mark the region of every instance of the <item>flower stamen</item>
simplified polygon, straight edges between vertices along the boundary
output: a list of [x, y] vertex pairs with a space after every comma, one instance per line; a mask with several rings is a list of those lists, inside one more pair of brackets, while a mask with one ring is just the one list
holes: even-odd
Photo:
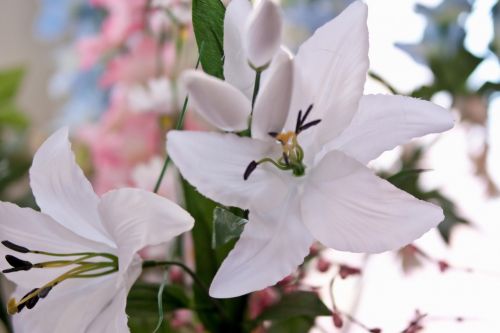
[[25, 308], [32, 309], [38, 302], [41, 298], [45, 298], [52, 289], [60, 283], [68, 279], [79, 278], [93, 278], [113, 273], [118, 271], [118, 258], [114, 255], [107, 253], [95, 253], [91, 252], [73, 253], [54, 253], [42, 251], [35, 251], [8, 241], [3, 241], [2, 244], [8, 248], [16, 252], [38, 254], [46, 256], [61, 257], [74, 257], [69, 260], [56, 260], [33, 263], [18, 258], [12, 255], [5, 255], [6, 260], [13, 268], [3, 270], [3, 273], [10, 273], [20, 271], [27, 271], [33, 269], [45, 269], [65, 267], [72, 267], [67, 271], [39, 288], [35, 288], [25, 295], [17, 302], [15, 298], [11, 298], [8, 302], [7, 307], [9, 314], [13, 314], [18, 313]]
[[246, 181], [259, 164], [267, 162], [272, 164], [280, 170], [292, 170], [294, 176], [304, 176], [306, 167], [303, 162], [304, 156], [304, 152], [298, 141], [298, 135], [305, 130], [320, 123], [322, 119], [317, 119], [306, 123], [306, 120], [310, 113], [313, 107], [312, 103], [303, 115], [301, 110], [299, 110], [295, 128], [295, 131], [281, 132], [282, 133], [272, 132], [267, 133], [281, 144], [283, 153], [281, 157], [277, 160], [267, 157], [257, 161], [251, 161], [245, 170], [243, 177]]

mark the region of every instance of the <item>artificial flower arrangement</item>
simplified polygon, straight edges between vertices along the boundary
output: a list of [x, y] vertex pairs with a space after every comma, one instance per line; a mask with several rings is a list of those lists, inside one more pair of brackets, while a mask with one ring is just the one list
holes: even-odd
[[[427, 101], [395, 95], [362, 95], [369, 65], [368, 52], [367, 6], [357, 0], [336, 18], [319, 28], [294, 54], [282, 45], [282, 23], [279, 5], [270, 0], [262, 0], [253, 5], [248, 0], [232, 0], [226, 7], [217, 0], [193, 2], [193, 24], [202, 69], [182, 71], [175, 89], [187, 95], [182, 107], [175, 130], [169, 130], [165, 141], [154, 132], [146, 147], [165, 146], [167, 157], [149, 190], [127, 187], [111, 190], [105, 185], [96, 193], [76, 162], [65, 128], [57, 130], [39, 147], [30, 170], [30, 184], [40, 212], [2, 201], [0, 231], [3, 274], [17, 286], [7, 305], [14, 332], [130, 332], [142, 332], [138, 315], [126, 316], [132, 308], [142, 272], [152, 269], [177, 267], [192, 280], [192, 287], [169, 289], [176, 279], [168, 275], [152, 299], [159, 308], [148, 312], [161, 316], [155, 331], [160, 332], [165, 311], [186, 309], [198, 315], [184, 329], [214, 332], [308, 332], [317, 316], [332, 315], [336, 326], [340, 322], [336, 311], [328, 309], [316, 292], [307, 288], [302, 280], [311, 259], [317, 257], [317, 245], [343, 251], [369, 253], [396, 250], [412, 242], [444, 220], [441, 207], [419, 200], [376, 175], [366, 164], [383, 153], [418, 136], [446, 131], [454, 125], [450, 112]], [[169, 83], [154, 81], [141, 91], [129, 84], [129, 96], [114, 92], [113, 101], [147, 109], [158, 108], [174, 97], [165, 96]], [[194, 264], [182, 252], [157, 261], [141, 257], [144, 247], [170, 242], [181, 244], [187, 241], [181, 235], [191, 230]], [[165, 176], [175, 166], [179, 172], [184, 199], [176, 203], [158, 194]], [[195, 131], [185, 124], [187, 106], [207, 123]], [[343, 277], [360, 273], [355, 267], [339, 266], [339, 274]], [[109, 117], [112, 129], [123, 123], [119, 115]], [[142, 103], [141, 94], [154, 94], [154, 104]], [[111, 162], [103, 181], [119, 172]], [[91, 142], [95, 150], [102, 148], [102, 141]], [[264, 304], [250, 315], [253, 304]], [[171, 332], [172, 326], [167, 324], [164, 332]], [[111, 145], [112, 149], [121, 149], [123, 145]], [[137, 20], [135, 11], [128, 18]], [[135, 70], [141, 72], [140, 59]], [[165, 24], [157, 17], [156, 25]], [[94, 39], [93, 48], [101, 45]]]

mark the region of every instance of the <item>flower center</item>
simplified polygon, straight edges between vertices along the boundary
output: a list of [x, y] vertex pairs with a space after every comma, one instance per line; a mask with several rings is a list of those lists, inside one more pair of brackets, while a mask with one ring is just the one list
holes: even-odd
[[247, 167], [243, 175], [244, 180], [248, 179], [252, 172], [256, 169], [259, 164], [266, 163], [270, 163], [281, 170], [291, 170], [294, 176], [304, 176], [306, 167], [303, 162], [304, 156], [304, 152], [298, 141], [298, 135], [305, 130], [320, 123], [322, 119], [318, 119], [305, 123], [314, 105], [311, 104], [303, 115], [301, 110], [299, 110], [296, 124], [295, 131], [290, 131], [278, 133], [270, 132], [269, 135], [276, 139], [277, 142], [281, 144], [282, 154], [280, 158], [276, 160], [269, 157], [265, 157], [258, 161], [251, 161]]
[[64, 260], [54, 260], [35, 263], [18, 258], [12, 255], [6, 255], [5, 258], [12, 268], [1, 271], [5, 274], [21, 271], [28, 271], [32, 269], [47, 269], [64, 267], [68, 267], [67, 271], [56, 278], [41, 286], [33, 289], [25, 295], [18, 301], [14, 297], [9, 300], [7, 306], [8, 313], [12, 315], [21, 311], [25, 308], [31, 309], [37, 304], [40, 299], [45, 298], [52, 289], [64, 280], [78, 278], [94, 278], [114, 273], [118, 271], [118, 259], [115, 255], [107, 253], [86, 252], [76, 253], [55, 253], [31, 250], [25, 247], [18, 245], [6, 240], [0, 242], [6, 247], [13, 251], [26, 254], [27, 253], [53, 257], [64, 258]]

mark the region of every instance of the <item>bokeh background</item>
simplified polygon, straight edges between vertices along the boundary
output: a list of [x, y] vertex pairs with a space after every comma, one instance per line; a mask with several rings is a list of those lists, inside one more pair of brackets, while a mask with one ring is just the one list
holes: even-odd
[[[469, 332], [500, 332], [500, 190], [500, 3], [495, 0], [365, 0], [369, 7], [370, 55], [370, 74], [364, 92], [402, 94], [430, 100], [449, 109], [457, 119], [455, 129], [438, 136], [431, 135], [384, 154], [371, 164], [379, 173], [417, 197], [437, 203], [444, 208], [446, 217], [438, 230], [433, 230], [410, 246], [395, 252], [369, 256], [323, 251], [316, 268], [307, 278], [310, 285], [318, 287], [328, 305], [332, 306], [330, 282], [337, 272], [328, 266], [343, 263], [362, 269], [362, 275], [343, 280], [336, 277], [333, 291], [336, 307], [352, 319], [335, 329], [331, 317], [319, 318], [313, 332], [366, 332], [373, 328], [381, 328], [383, 332]], [[159, 173], [164, 149], [163, 133], [173, 127], [183, 94], [175, 81], [184, 68], [193, 68], [197, 57], [187, 0], [153, 1], [150, 14], [145, 20], [140, 11], [145, 1], [132, 0], [126, 5], [117, 1], [93, 0], [48, 0], [33, 1], [1, 0], [0, 12], [0, 199], [34, 207], [27, 177], [32, 155], [42, 140], [59, 126], [71, 126], [78, 158], [99, 193], [122, 186], [134, 186], [151, 189]], [[340, 13], [352, 0], [282, 0], [287, 45], [293, 50], [317, 28]], [[171, 198], [178, 196], [172, 171], [162, 193]], [[207, 126], [189, 111], [186, 127], [203, 130]]]

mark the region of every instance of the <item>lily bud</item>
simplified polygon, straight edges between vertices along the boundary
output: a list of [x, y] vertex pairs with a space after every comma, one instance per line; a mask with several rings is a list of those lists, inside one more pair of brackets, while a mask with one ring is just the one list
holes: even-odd
[[244, 43], [248, 60], [253, 67], [258, 68], [266, 66], [272, 59], [280, 47], [282, 31], [282, 20], [280, 10], [276, 4], [271, 0], [260, 0], [249, 18], [247, 22], [245, 39]]

